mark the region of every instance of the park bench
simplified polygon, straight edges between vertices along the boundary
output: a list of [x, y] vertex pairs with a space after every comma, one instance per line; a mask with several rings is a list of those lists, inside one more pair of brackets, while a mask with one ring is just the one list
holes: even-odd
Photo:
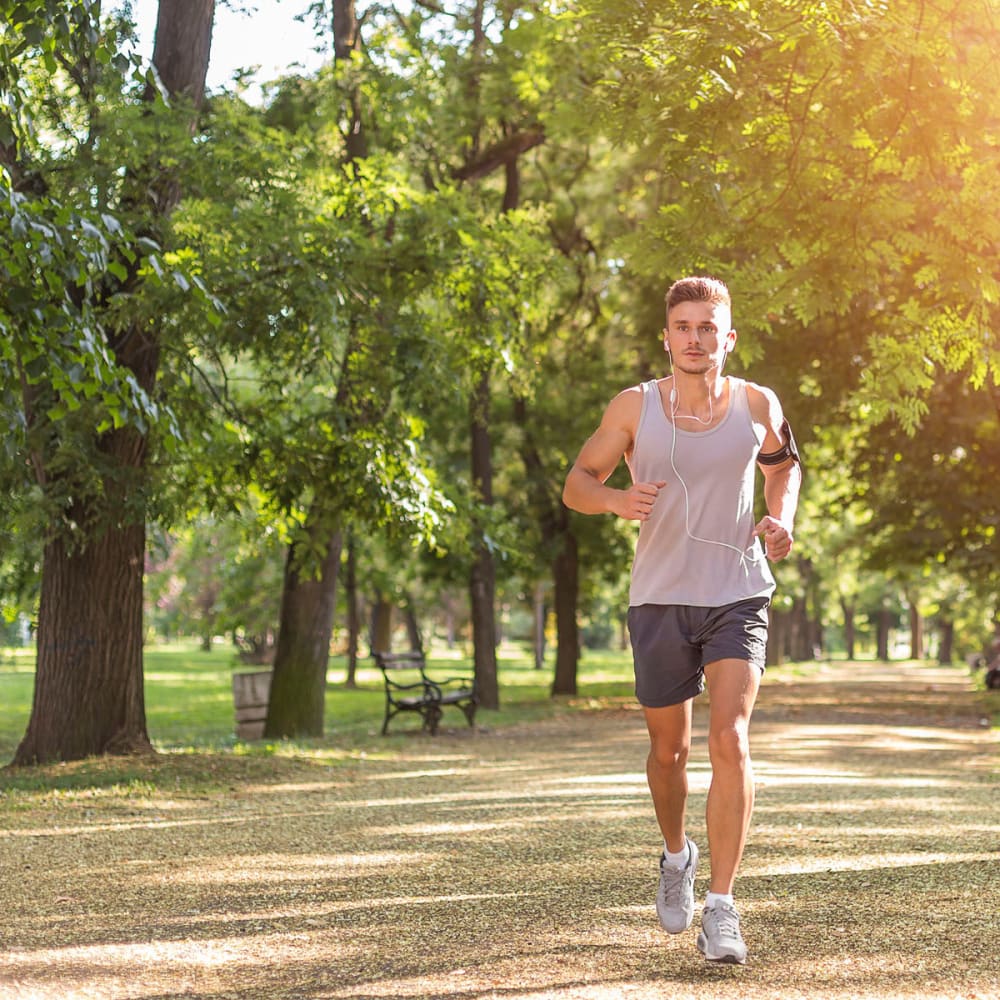
[[386, 702], [382, 734], [386, 735], [390, 720], [399, 713], [409, 711], [420, 713], [424, 726], [433, 736], [437, 732], [445, 705], [456, 705], [463, 712], [470, 726], [474, 726], [474, 719], [479, 700], [473, 674], [467, 674], [434, 679], [428, 675], [424, 654], [417, 650], [399, 653], [373, 652], [373, 656], [384, 677]]

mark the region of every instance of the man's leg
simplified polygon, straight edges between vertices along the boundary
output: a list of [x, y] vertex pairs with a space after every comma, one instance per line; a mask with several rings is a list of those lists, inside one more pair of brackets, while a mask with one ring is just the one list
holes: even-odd
[[647, 779], [658, 823], [668, 850], [679, 853], [685, 846], [685, 816], [688, 787], [686, 767], [690, 748], [692, 699], [680, 704], [657, 708], [644, 707], [644, 712], [650, 739], [650, 747], [646, 767]]
[[644, 708], [650, 739], [650, 749], [647, 759], [647, 778], [658, 822], [666, 847], [660, 861], [660, 875], [656, 900], [657, 913], [662, 927], [670, 934], [682, 933], [690, 927], [695, 913], [694, 888], [698, 859], [698, 847], [685, 836], [686, 805], [688, 789], [686, 766], [689, 753], [692, 703], [690, 699], [679, 704], [662, 708]]
[[745, 844], [753, 806], [754, 788], [749, 749], [749, 722], [760, 684], [761, 671], [745, 659], [716, 660], [705, 667], [710, 697], [709, 750], [713, 774], [707, 802], [707, 821], [711, 860], [710, 890], [703, 910], [697, 946], [708, 960], [742, 965], [746, 960], [747, 950], [741, 934], [739, 916], [732, 898], [733, 886]]
[[711, 861], [710, 892], [731, 895], [745, 844], [754, 802], [754, 783], [749, 748], [749, 723], [761, 681], [761, 670], [744, 660], [724, 659], [705, 665], [710, 701], [709, 750], [712, 769], [712, 778], [708, 796], [706, 815]]

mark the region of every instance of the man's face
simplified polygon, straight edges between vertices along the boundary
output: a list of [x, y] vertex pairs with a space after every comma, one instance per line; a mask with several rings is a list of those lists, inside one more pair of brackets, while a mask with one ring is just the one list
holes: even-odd
[[730, 308], [724, 305], [705, 302], [683, 302], [670, 309], [667, 327], [664, 332], [664, 342], [670, 353], [673, 366], [680, 371], [691, 374], [703, 374], [714, 368], [720, 369], [727, 353], [736, 342], [736, 331], [732, 329]]

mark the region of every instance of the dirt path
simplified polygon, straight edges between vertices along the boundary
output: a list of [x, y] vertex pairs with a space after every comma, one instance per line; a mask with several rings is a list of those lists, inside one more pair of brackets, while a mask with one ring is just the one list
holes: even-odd
[[[998, 737], [981, 723], [984, 695], [971, 694], [963, 672], [922, 667], [911, 671], [841, 664], [799, 682], [773, 677], [765, 687], [752, 733], [759, 802], [737, 894], [751, 957], [746, 968], [712, 966], [694, 948], [695, 929], [671, 939], [659, 931], [653, 907], [658, 846], [643, 771], [646, 740], [640, 714], [629, 707], [589, 712], [523, 729], [392, 738], [392, 759], [325, 760], [170, 758], [151, 765], [146, 780], [115, 785], [113, 773], [78, 790], [42, 796], [10, 795], [0, 803], [0, 998], [337, 998], [632, 1000], [847, 998], [1000, 999], [1000, 810], [997, 775]], [[706, 850], [702, 814], [708, 778], [702, 704], [696, 714], [690, 832]], [[211, 767], [230, 790], [191, 787]]]

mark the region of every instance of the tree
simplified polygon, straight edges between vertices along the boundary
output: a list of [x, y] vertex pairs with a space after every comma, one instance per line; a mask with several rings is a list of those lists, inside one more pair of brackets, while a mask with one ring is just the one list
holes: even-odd
[[[280, 626], [265, 731], [266, 736], [322, 735], [327, 669], [343, 540], [343, 513], [320, 492], [314, 493], [303, 526], [304, 535], [294, 538], [289, 547], [282, 591]], [[350, 62], [360, 53], [360, 31], [354, 0], [332, 0], [334, 67], [337, 74], [341, 116], [345, 122], [343, 138], [343, 162], [355, 172], [368, 150], [367, 132], [360, 83]], [[356, 378], [351, 357], [361, 349], [355, 328], [350, 327], [334, 405], [336, 410], [349, 410]]]
[[[275, 667], [266, 733], [277, 737], [322, 734], [324, 694], [344, 528], [432, 535], [445, 502], [419, 452], [420, 424], [407, 405], [413, 391], [424, 391], [413, 375], [435, 343], [421, 323], [416, 302], [432, 268], [440, 265], [441, 209], [436, 200], [416, 198], [389, 164], [365, 164], [357, 175], [312, 166], [304, 177], [260, 181], [237, 215], [226, 200], [194, 206], [195, 243], [207, 276], [227, 308], [216, 334], [216, 352], [201, 362], [201, 379], [226, 408], [227, 420], [216, 430], [218, 465], [230, 468], [222, 496], [250, 483], [262, 498], [263, 514], [286, 544]], [[244, 282], [244, 274], [276, 276], [256, 284]], [[292, 158], [305, 160], [311, 150], [297, 146]], [[262, 136], [257, 157], [267, 148]]]
[[[181, 195], [180, 167], [192, 154], [191, 134], [204, 93], [215, 0], [161, 0], [151, 73], [122, 105], [121, 86], [131, 65], [117, 53], [115, 27], [98, 25], [98, 5], [79, 0], [52, 18], [47, 3], [3, 3], [3, 22], [15, 29], [12, 43], [2, 47], [1, 81], [8, 98], [1, 134], [5, 210], [16, 245], [5, 245], [3, 267], [13, 286], [4, 318], [6, 376], [15, 375], [21, 386], [21, 454], [31, 463], [44, 515], [36, 684], [31, 718], [15, 757], [15, 764], [148, 749], [142, 682], [142, 584], [152, 428], [163, 419], [155, 384], [168, 333], [163, 318], [144, 312], [143, 284], [166, 270], [158, 252], [169, 234], [167, 222]], [[143, 141], [138, 158], [123, 154], [126, 122]], [[170, 269], [180, 282], [189, 283], [181, 270]]]
[[[390, 99], [401, 86], [393, 72], [364, 58], [359, 18], [348, 4], [334, 7], [334, 29], [354, 33], [346, 49], [335, 36], [336, 64], [314, 81], [286, 80], [263, 119], [264, 130], [276, 125], [290, 157], [303, 171], [274, 183], [258, 177], [234, 213], [229, 196], [197, 207], [197, 219], [187, 220], [214, 292], [228, 306], [201, 377], [230, 409], [231, 461], [266, 495], [288, 545], [280, 627], [266, 733], [272, 736], [318, 735], [322, 730], [323, 697], [343, 531], [380, 530], [390, 534], [433, 537], [446, 504], [420, 449], [427, 414], [442, 403], [442, 386], [456, 385], [470, 366], [466, 348], [476, 330], [472, 322], [456, 336], [456, 316], [468, 317], [475, 299], [477, 321], [502, 300], [506, 324], [514, 302], [509, 280], [525, 259], [518, 232], [537, 226], [531, 218], [481, 219], [471, 201], [447, 183], [425, 192], [414, 181], [414, 167], [393, 150], [418, 116], [406, 103]], [[226, 277], [226, 272], [281, 275], [265, 288], [270, 300]], [[387, 147], [354, 141], [374, 118], [375, 107]], [[239, 363], [248, 366], [247, 380], [235, 392], [228, 373]]]
[[151, 540], [146, 577], [147, 629], [161, 635], [197, 635], [207, 650], [217, 635], [230, 634], [243, 662], [258, 664], [273, 662], [277, 629], [283, 556], [277, 533], [254, 505], [252, 490], [245, 510], [223, 516], [201, 513], [193, 517], [190, 523], [167, 532], [157, 532]]
[[[627, 270], [657, 276], [704, 271], [725, 275], [737, 301], [736, 327], [753, 332], [736, 349], [749, 375], [777, 388], [808, 457], [812, 437], [835, 425], [822, 448], [842, 437], [850, 464], [852, 427], [862, 435], [887, 417], [912, 432], [943, 397], [936, 387], [964, 385], [982, 409], [993, 408], [986, 395], [1000, 382], [996, 248], [1000, 243], [996, 214], [984, 211], [1000, 194], [1000, 125], [993, 96], [1000, 82], [1000, 67], [991, 50], [996, 34], [994, 5], [981, 2], [940, 9], [915, 0], [891, 5], [819, 4], [629, 4], [614, 10], [600, 2], [582, 4], [583, 33], [602, 49], [607, 61], [594, 109], [605, 129], [633, 154], [628, 203], [635, 229], [618, 244]], [[825, 563], [810, 562], [819, 600], [838, 562], [832, 546], [799, 530], [798, 546], [827, 553]], [[805, 603], [807, 580], [781, 567], [780, 588]], [[856, 613], [849, 573], [839, 573], [846, 620]], [[947, 490], [944, 461], [922, 471]], [[852, 465], [862, 490], [875, 481]], [[862, 494], [851, 502], [862, 518], [868, 498]]]
[[1000, 529], [1000, 508], [995, 485], [996, 471], [1000, 466], [1000, 395], [995, 388], [977, 393], [956, 373], [938, 379], [927, 398], [933, 417], [924, 421], [917, 433], [910, 435], [891, 422], [872, 430], [855, 454], [854, 465], [865, 502], [873, 512], [865, 561], [876, 570], [901, 574], [922, 591], [947, 597], [953, 615], [966, 613], [955, 601], [960, 593], [970, 605], [995, 609], [1000, 605], [1000, 557], [997, 534]]
[[1000, 82], [1000, 67], [993, 55], [994, 14], [988, 2], [943, 9], [912, 0], [891, 5], [802, 4], [792, 13], [784, 3], [754, 5], [630, 5], [626, 16], [612, 18], [602, 4], [592, 5], [589, 24], [608, 52], [609, 66], [602, 89], [619, 134], [639, 148], [655, 182], [646, 186], [640, 223], [626, 247], [636, 267], [673, 275], [701, 267], [727, 274], [741, 305], [739, 322], [768, 338], [786, 342], [834, 324], [853, 338], [853, 350], [833, 356], [816, 351], [815, 379], [843, 381], [839, 367], [853, 368], [856, 390], [874, 421], [893, 414], [910, 429], [927, 409], [923, 399], [936, 374], [961, 371], [975, 387], [1000, 382], [995, 328], [1000, 289], [994, 267], [982, 266], [1000, 244], [1000, 222], [984, 208], [1000, 195], [1000, 125], [993, 97]]

